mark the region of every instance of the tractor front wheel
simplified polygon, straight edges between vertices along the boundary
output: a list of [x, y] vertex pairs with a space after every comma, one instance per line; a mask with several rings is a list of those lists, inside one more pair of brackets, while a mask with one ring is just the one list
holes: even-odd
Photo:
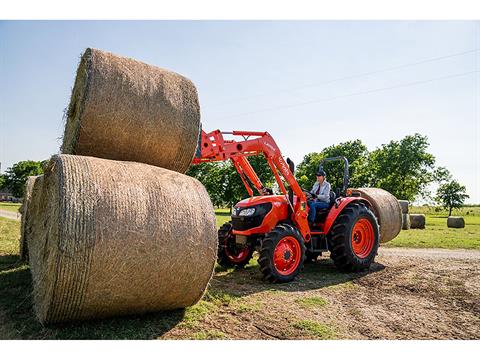
[[292, 281], [302, 269], [305, 258], [305, 247], [303, 237], [297, 229], [287, 224], [281, 224], [276, 226], [273, 230], [266, 235], [262, 242], [258, 261], [262, 272], [265, 278], [271, 282], [277, 283], [288, 282]]
[[354, 272], [368, 269], [376, 256], [379, 244], [379, 229], [377, 221], [373, 213], [364, 204], [358, 203], [354, 203], [348, 205], [335, 221], [328, 236], [330, 252], [330, 256], [337, 268], [343, 271], [350, 271]]
[[221, 266], [226, 267], [243, 267], [248, 264], [253, 254], [253, 247], [248, 244], [242, 247], [238, 247], [235, 241], [235, 237], [232, 233], [233, 227], [231, 222], [226, 222], [228, 223], [223, 224], [218, 231], [218, 256], [217, 261]]

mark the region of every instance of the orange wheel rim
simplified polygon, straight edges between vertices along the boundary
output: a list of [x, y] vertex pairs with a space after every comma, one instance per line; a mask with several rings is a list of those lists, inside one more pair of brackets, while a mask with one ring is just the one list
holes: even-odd
[[365, 258], [369, 256], [373, 248], [375, 235], [374, 234], [373, 226], [369, 220], [365, 218], [362, 218], [357, 221], [354, 226], [352, 232], [352, 247], [353, 251], [357, 257], [361, 258]]
[[274, 258], [274, 265], [278, 273], [282, 275], [290, 275], [296, 270], [299, 265], [301, 257], [301, 250], [300, 245], [298, 241], [295, 237], [291, 236], [286, 236], [279, 241], [275, 248], [273, 256]]

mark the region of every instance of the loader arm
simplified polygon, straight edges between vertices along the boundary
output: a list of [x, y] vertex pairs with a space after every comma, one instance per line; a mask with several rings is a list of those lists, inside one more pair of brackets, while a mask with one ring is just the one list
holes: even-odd
[[[247, 158], [248, 156], [259, 155], [263, 155], [266, 159], [274, 175], [278, 185], [283, 194], [287, 196], [288, 191], [283, 182], [282, 177], [297, 199], [296, 204], [289, 199], [291, 209], [292, 219], [304, 237], [306, 241], [310, 241], [310, 230], [308, 225], [306, 208], [307, 202], [306, 196], [300, 187], [295, 178], [287, 163], [283, 158], [280, 150], [274, 140], [268, 132], [241, 131], [223, 132], [217, 130], [207, 133], [202, 130], [201, 138], [199, 144], [200, 149], [193, 161], [193, 165], [205, 162], [222, 161], [232, 161], [242, 180], [250, 196], [253, 196], [253, 191], [246, 180], [245, 177], [253, 184], [258, 192], [263, 195], [265, 188]], [[223, 135], [229, 135], [235, 138], [232, 140], [226, 140]]]

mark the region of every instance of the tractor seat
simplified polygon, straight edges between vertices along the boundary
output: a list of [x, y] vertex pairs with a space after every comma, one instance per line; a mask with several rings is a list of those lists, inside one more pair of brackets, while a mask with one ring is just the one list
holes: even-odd
[[315, 218], [315, 223], [317, 223], [324, 222], [324, 221], [330, 210], [334, 204], [336, 199], [336, 195], [334, 191], [330, 191], [330, 200], [329, 207], [325, 209], [317, 210]]

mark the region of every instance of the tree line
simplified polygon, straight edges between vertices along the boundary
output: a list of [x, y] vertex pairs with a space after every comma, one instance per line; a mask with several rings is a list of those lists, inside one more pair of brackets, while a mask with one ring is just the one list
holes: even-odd
[[[370, 152], [360, 139], [349, 141], [327, 147], [320, 151], [306, 154], [296, 169], [295, 175], [300, 186], [310, 190], [315, 180], [315, 175], [321, 160], [328, 157], [343, 156], [349, 160], [350, 187], [377, 187], [388, 191], [399, 199], [412, 201], [420, 199], [433, 199], [451, 211], [461, 206], [468, 197], [465, 187], [457, 182], [446, 168], [436, 166], [434, 155], [428, 152], [428, 137], [415, 133], [397, 141], [392, 140]], [[204, 184], [215, 207], [230, 207], [248, 195], [241, 179], [232, 163], [228, 162], [215, 162], [192, 165], [186, 174], [196, 178]], [[15, 197], [22, 198], [27, 177], [42, 174], [47, 161], [34, 161], [29, 160], [16, 163], [0, 176], [0, 189], [8, 188]], [[279, 193], [274, 176], [264, 156], [250, 156], [249, 160], [263, 184]], [[343, 186], [343, 162], [329, 162], [323, 166], [333, 190], [337, 192]], [[429, 193], [429, 187], [433, 182], [439, 185], [436, 196]]]

